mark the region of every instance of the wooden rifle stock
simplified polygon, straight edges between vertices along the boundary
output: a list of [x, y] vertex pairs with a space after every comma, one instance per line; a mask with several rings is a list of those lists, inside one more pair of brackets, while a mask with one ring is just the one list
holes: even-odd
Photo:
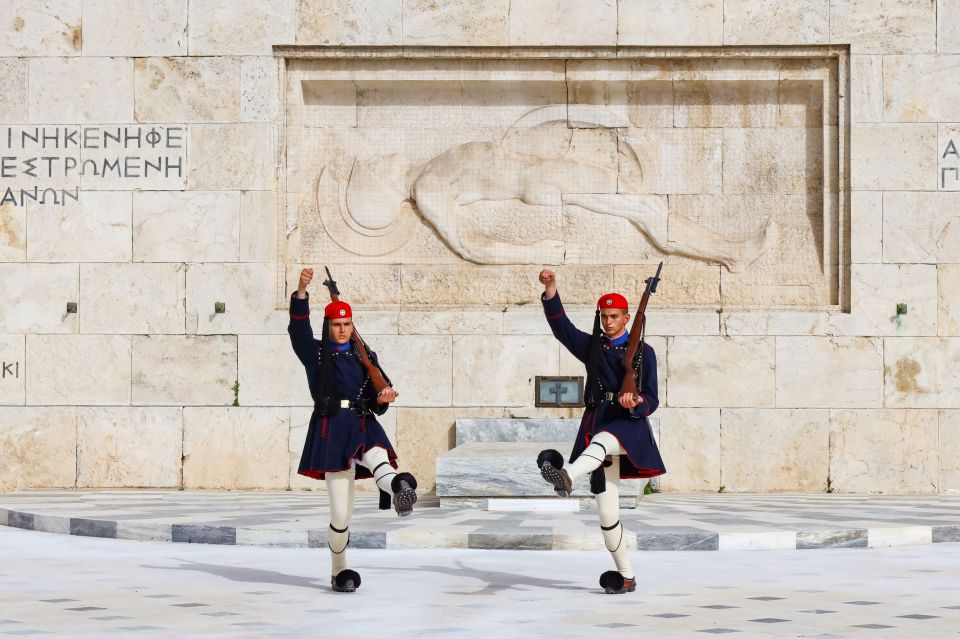
[[660, 277], [663, 262], [661, 260], [655, 275], [646, 280], [646, 287], [641, 299], [631, 328], [630, 335], [623, 362], [625, 371], [619, 394], [639, 395], [639, 389], [642, 385], [642, 379], [638, 385], [638, 376], [642, 375], [642, 367], [637, 365], [642, 354], [640, 350], [642, 339], [645, 329], [645, 311], [651, 294], [655, 293]]
[[[372, 362], [365, 344], [357, 331], [355, 321], [351, 338], [360, 357], [361, 361], [369, 376], [373, 387], [378, 395], [383, 389], [392, 387], [392, 385], [386, 378], [378, 366]], [[340, 301], [338, 288], [328, 268], [325, 267], [327, 278], [323, 283], [330, 293], [331, 302], [336, 302]], [[325, 339], [329, 339], [329, 336], [324, 336]]]

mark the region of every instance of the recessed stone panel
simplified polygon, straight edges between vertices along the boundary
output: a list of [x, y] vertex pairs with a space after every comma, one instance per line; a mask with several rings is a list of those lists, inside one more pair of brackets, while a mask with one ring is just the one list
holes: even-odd
[[138, 405], [230, 405], [234, 397], [233, 387], [237, 377], [237, 336], [133, 335], [133, 404]]
[[31, 488], [73, 488], [76, 484], [77, 417], [75, 407], [0, 407], [0, 451], [3, 451], [4, 463], [0, 469], [0, 491], [7, 492]]
[[822, 491], [827, 489], [829, 424], [827, 410], [732, 409], [722, 411], [720, 439], [721, 471], [720, 483], [730, 492]]
[[776, 338], [776, 407], [880, 407], [883, 403], [883, 368], [884, 348], [880, 338], [842, 338], [794, 336]]
[[83, 0], [83, 55], [88, 56], [129, 56], [134, 57], [157, 56], [183, 56], [188, 53], [187, 30], [189, 0], [166, 0], [162, 3], [149, 0], [130, 0], [120, 3], [103, 0]]
[[26, 347], [27, 371], [27, 405], [129, 405], [131, 400], [131, 337], [123, 335], [28, 335]]
[[938, 493], [940, 476], [938, 438], [938, 415], [936, 410], [831, 410], [830, 415], [830, 469], [831, 487], [840, 492], [863, 493]]
[[289, 487], [288, 441], [290, 428], [289, 408], [218, 408], [188, 407], [183, 409], [183, 488], [284, 489]]
[[142, 487], [179, 487], [181, 483], [181, 465], [183, 434], [181, 408], [104, 407], [98, 408], [78, 407], [77, 485], [81, 488], [102, 487], [135, 488]]

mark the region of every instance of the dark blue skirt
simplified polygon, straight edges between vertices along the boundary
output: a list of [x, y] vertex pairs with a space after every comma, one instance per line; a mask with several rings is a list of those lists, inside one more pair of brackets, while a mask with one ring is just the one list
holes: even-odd
[[361, 417], [349, 409], [340, 409], [334, 416], [325, 417], [316, 410], [312, 414], [298, 470], [298, 474], [320, 480], [325, 478], [325, 473], [345, 471], [354, 466], [356, 479], [371, 478], [372, 474], [369, 469], [355, 462], [360, 460], [366, 451], [376, 447], [383, 448], [387, 453], [390, 464], [397, 469], [397, 456], [385, 432], [374, 416]]
[[636, 419], [624, 415], [626, 411], [618, 405], [613, 406], [608, 402], [602, 402], [596, 407], [587, 409], [584, 413], [569, 461], [573, 462], [583, 451], [597, 432], [608, 432], [617, 439], [625, 453], [620, 456], [620, 475], [621, 479], [636, 478], [648, 478], [663, 475], [666, 471], [647, 418]]

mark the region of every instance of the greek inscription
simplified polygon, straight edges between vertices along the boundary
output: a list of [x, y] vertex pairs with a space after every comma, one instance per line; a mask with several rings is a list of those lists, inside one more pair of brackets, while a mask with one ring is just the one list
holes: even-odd
[[118, 181], [153, 179], [180, 180], [185, 178], [185, 126], [144, 126], [107, 125], [91, 126], [0, 126], [0, 204], [23, 206], [28, 202], [49, 203], [63, 205], [80, 199], [80, 179], [84, 177], [84, 188], [95, 188], [98, 180], [110, 180], [111, 187]]

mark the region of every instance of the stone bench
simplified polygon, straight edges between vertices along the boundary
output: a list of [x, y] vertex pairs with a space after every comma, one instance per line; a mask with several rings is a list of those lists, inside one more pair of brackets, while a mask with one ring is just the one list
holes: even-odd
[[[473, 507], [510, 510], [569, 510], [594, 507], [593, 495], [589, 491], [589, 477], [581, 477], [574, 484], [573, 497], [565, 499], [558, 498], [550, 485], [543, 480], [536, 465], [536, 459], [541, 449], [554, 448], [568, 459], [579, 425], [578, 419], [458, 419], [456, 423], [456, 448], [438, 457], [436, 464], [436, 491], [441, 507]], [[621, 507], [634, 508], [647, 480], [632, 479], [622, 481], [620, 487]], [[656, 420], [650, 420], [656, 434]]]

